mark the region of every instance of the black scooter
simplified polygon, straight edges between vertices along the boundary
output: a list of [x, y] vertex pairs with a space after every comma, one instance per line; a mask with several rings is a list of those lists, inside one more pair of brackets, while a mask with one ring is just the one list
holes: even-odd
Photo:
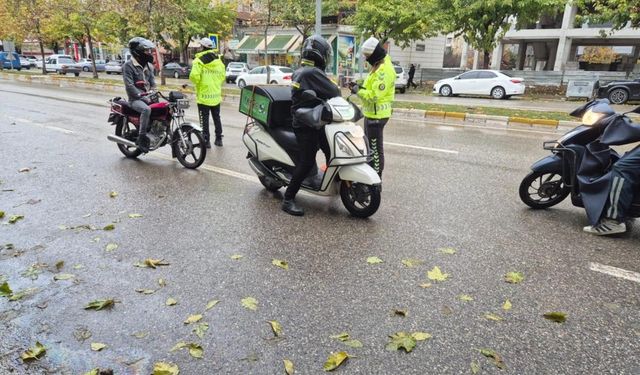
[[[544, 209], [557, 205], [570, 195], [572, 204], [578, 207], [584, 207], [576, 174], [588, 144], [600, 137], [601, 129], [593, 125], [612, 116], [619, 116], [610, 106], [607, 99], [589, 102], [574, 111], [569, 115], [582, 119], [582, 124], [568, 132], [557, 140], [544, 142], [543, 148], [552, 152], [552, 154], [534, 163], [531, 167], [532, 171], [522, 181], [519, 188], [519, 194], [522, 201], [531, 208], [538, 209]], [[632, 206], [627, 214], [628, 218], [640, 218], [640, 190], [634, 197]], [[613, 151], [612, 160], [617, 160], [621, 156]], [[640, 113], [640, 107], [630, 112]]]

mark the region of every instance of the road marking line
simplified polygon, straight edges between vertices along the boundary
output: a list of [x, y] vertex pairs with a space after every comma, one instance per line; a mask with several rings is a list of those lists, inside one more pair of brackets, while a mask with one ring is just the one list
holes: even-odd
[[[48, 125], [44, 125], [45, 128], [52, 130], [61, 132], [67, 134], [75, 134], [75, 132], [70, 130], [58, 127]], [[38, 125], [37, 123], [36, 125]]]
[[28, 124], [34, 125], [40, 127], [44, 127], [44, 128], [64, 133], [65, 134], [75, 134], [75, 132], [71, 130], [66, 129], [54, 126], [42, 124], [43, 123], [37, 123], [31, 120], [22, 118], [7, 116], [11, 119], [12, 118], [14, 122], [22, 122]]
[[601, 264], [600, 263], [590, 262], [589, 266], [590, 270], [606, 274], [612, 276], [632, 281], [640, 283], [640, 273]]
[[443, 149], [427, 147], [411, 145], [396, 143], [388, 142], [384, 142], [385, 145], [415, 149], [430, 151], [445, 153], [452, 154], [459, 154], [459, 151]]
[[[214, 166], [203, 163], [198, 169], [204, 169], [213, 172], [248, 181], [256, 183], [260, 183], [257, 177], [238, 172], [224, 168]], [[159, 153], [155, 152], [151, 154], [151, 155], [157, 158], [178, 163], [175, 159], [169, 156]]]

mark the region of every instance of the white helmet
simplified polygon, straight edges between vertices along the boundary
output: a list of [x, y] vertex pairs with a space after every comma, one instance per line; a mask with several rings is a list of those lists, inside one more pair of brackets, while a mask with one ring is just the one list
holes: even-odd
[[199, 42], [201, 46], [202, 47], [206, 49], [212, 49], [213, 47], [213, 43], [211, 39], [209, 38], [203, 37]]
[[377, 38], [372, 36], [366, 40], [361, 47], [361, 51], [364, 56], [366, 60], [369, 64], [373, 65], [384, 58], [386, 56], [386, 52]]

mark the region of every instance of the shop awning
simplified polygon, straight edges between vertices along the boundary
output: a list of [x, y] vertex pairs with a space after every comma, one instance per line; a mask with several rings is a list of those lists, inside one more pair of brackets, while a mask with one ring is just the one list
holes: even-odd
[[245, 36], [238, 44], [237, 48], [235, 49], [235, 53], [254, 54], [261, 53], [257, 47], [264, 47], [264, 36]]
[[299, 39], [299, 35], [291, 35], [286, 34], [282, 35], [276, 35], [272, 37], [267, 46], [267, 54], [286, 54], [290, 47], [292, 45]]

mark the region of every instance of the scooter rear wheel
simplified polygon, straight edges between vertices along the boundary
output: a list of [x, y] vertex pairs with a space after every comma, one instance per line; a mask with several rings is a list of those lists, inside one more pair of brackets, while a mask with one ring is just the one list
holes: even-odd
[[563, 201], [569, 194], [571, 190], [564, 183], [560, 174], [554, 173], [532, 172], [521, 181], [519, 192], [520, 197], [523, 202], [530, 207], [536, 209], [543, 209], [551, 207]]
[[275, 192], [279, 190], [283, 185], [275, 180], [271, 177], [265, 176], [259, 176], [260, 181], [267, 191], [271, 192]]
[[340, 192], [342, 201], [345, 207], [353, 216], [361, 218], [366, 218], [374, 214], [380, 206], [381, 200], [381, 193], [379, 187], [357, 183], [350, 181], [341, 181]]

